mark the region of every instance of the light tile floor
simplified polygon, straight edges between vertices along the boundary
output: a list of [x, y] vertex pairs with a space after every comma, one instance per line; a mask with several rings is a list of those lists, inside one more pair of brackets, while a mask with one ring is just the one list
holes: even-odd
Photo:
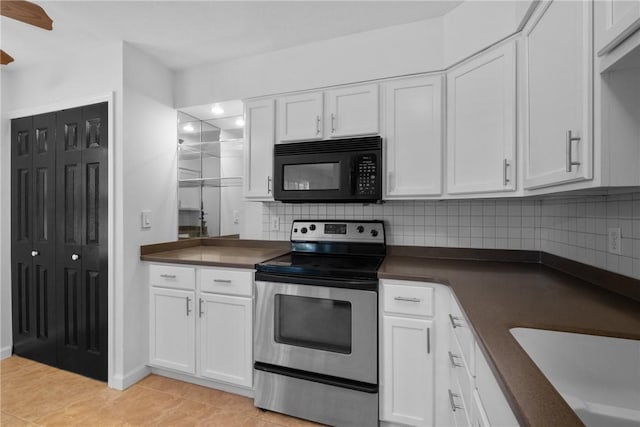
[[111, 389], [104, 383], [15, 356], [0, 361], [0, 406], [1, 410], [0, 427], [41, 425], [52, 426], [80, 425], [85, 426], [179, 426], [305, 427], [318, 425], [313, 423], [272, 412], [264, 412], [254, 407], [252, 399], [155, 375], [151, 375], [123, 392]]

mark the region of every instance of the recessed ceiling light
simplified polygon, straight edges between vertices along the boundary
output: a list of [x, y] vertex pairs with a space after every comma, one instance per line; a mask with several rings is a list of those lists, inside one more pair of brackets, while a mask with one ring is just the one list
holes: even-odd
[[224, 109], [218, 104], [214, 104], [211, 109], [211, 112], [216, 115], [220, 115], [224, 113]]
[[243, 117], [240, 117], [236, 119], [235, 124], [238, 126], [244, 126], [245, 124], [245, 119], [244, 121]]
[[184, 131], [189, 132], [194, 132], [195, 128], [194, 127], [191, 123], [187, 123], [183, 128]]

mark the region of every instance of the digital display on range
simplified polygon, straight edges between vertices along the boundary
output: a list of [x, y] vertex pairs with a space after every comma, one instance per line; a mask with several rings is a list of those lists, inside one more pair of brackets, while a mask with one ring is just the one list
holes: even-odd
[[327, 234], [341, 234], [346, 235], [347, 231], [347, 228], [346, 224], [325, 224], [324, 229], [324, 233]]

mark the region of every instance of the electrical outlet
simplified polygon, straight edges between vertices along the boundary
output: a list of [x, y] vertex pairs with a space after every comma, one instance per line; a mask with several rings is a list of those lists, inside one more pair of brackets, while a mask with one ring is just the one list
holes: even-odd
[[621, 232], [620, 228], [608, 228], [608, 252], [620, 255], [621, 253]]
[[271, 231], [279, 231], [280, 227], [280, 218], [278, 217], [272, 217], [271, 220]]
[[233, 224], [239, 224], [240, 220], [240, 214], [238, 210], [233, 210]]

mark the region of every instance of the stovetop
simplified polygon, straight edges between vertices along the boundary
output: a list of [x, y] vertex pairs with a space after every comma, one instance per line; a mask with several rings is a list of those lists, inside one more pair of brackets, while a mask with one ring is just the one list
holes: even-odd
[[386, 250], [384, 227], [383, 221], [331, 220], [295, 220], [292, 225], [291, 234], [292, 252], [274, 259], [256, 265], [257, 275], [267, 280], [266, 275], [286, 276], [293, 280], [299, 281], [303, 278], [310, 278], [314, 285], [321, 281], [327, 282], [330, 287], [332, 282], [343, 282], [343, 288], [346, 281], [353, 282], [353, 286], [358, 287], [357, 281], [366, 281], [368, 286], [377, 280], [377, 271], [383, 261]]
[[383, 256], [332, 255], [290, 253], [256, 265], [257, 271], [291, 275], [302, 275], [326, 277], [335, 277], [343, 279], [373, 279], [377, 278], [377, 271], [385, 257]]

